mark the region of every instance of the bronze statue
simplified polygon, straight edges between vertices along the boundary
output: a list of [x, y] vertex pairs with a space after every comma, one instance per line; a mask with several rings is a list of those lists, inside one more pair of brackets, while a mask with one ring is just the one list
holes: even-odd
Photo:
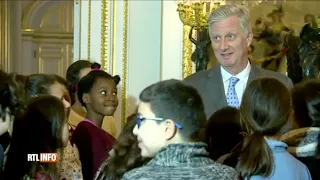
[[[281, 65], [285, 60], [283, 53], [284, 47], [282, 46], [282, 42], [280, 38], [280, 34], [285, 32], [293, 31], [283, 23], [282, 19], [284, 15], [284, 11], [282, 5], [267, 15], [268, 19], [260, 17], [255, 21], [253, 28], [254, 36], [254, 40], [253, 45], [257, 47], [257, 49], [263, 49], [262, 53], [260, 58], [256, 57], [255, 58], [261, 66], [262, 68], [267, 69], [273, 71], [281, 71]], [[258, 44], [254, 44], [255, 41]], [[258, 54], [252, 54], [253, 56]]]
[[288, 69], [288, 76], [292, 79], [293, 83], [298, 83], [305, 79], [318, 79], [320, 72], [320, 28], [313, 28], [309, 23], [304, 25], [300, 33], [299, 37], [295, 36], [291, 33], [287, 33], [284, 38], [284, 44], [287, 48], [287, 53], [286, 53]]
[[194, 45], [195, 43], [196, 48], [192, 55], [192, 60], [196, 65], [196, 72], [204, 70], [206, 70], [210, 57], [209, 59], [208, 49], [207, 51], [208, 46], [210, 43], [210, 38], [208, 35], [208, 30], [202, 30], [204, 31], [197, 30], [197, 40], [196, 40], [192, 37], [192, 33], [194, 28], [193, 26], [189, 34], [189, 38]]
[[304, 79], [310, 79], [319, 78], [320, 68], [320, 29], [318, 28], [313, 28], [308, 22], [302, 29], [300, 35], [301, 43], [300, 41], [299, 52], [299, 56], [301, 63], [303, 74]]
[[291, 79], [294, 84], [300, 83], [303, 79], [302, 70], [299, 55], [299, 49], [300, 41], [299, 37], [290, 32], [287, 32], [283, 37], [283, 44], [285, 48], [286, 46], [286, 50], [287, 70], [287, 76]]

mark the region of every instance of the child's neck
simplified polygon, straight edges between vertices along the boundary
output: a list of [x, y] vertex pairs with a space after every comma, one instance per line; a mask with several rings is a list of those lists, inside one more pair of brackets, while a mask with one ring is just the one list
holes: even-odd
[[103, 121], [104, 117], [105, 116], [100, 114], [94, 113], [90, 113], [90, 111], [88, 111], [86, 115], [86, 117], [87, 119], [92, 121], [97, 127], [101, 128]]
[[73, 111], [77, 113], [79, 115], [83, 117], [87, 116], [86, 115], [86, 112], [79, 101], [78, 100], [74, 103], [75, 104], [71, 106], [73, 107], [71, 107]]

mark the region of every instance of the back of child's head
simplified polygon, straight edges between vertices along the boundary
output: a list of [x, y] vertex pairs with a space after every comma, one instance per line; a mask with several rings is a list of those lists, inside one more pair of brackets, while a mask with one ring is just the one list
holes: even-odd
[[222, 156], [231, 152], [233, 148], [234, 148], [243, 140], [243, 136], [240, 134], [242, 131], [240, 124], [240, 113], [238, 109], [233, 107], [228, 106], [221, 109], [217, 111], [209, 118], [206, 129], [206, 142], [209, 146], [208, 151], [210, 154], [211, 158], [215, 160]]
[[0, 72], [0, 97], [1, 111], [3, 111], [7, 108], [8, 108], [12, 107], [11, 98], [12, 96], [9, 87], [9, 83], [10, 79], [8, 75], [5, 72], [1, 71]]
[[310, 80], [303, 82], [294, 86], [291, 92], [292, 92], [292, 101], [294, 112], [295, 120], [299, 127], [320, 127], [320, 81], [318, 80]]
[[24, 95], [24, 91], [23, 86], [22, 86], [16, 81], [16, 77], [14, 74], [10, 75], [0, 70], [0, 113], [2, 117], [6, 112], [8, 109], [10, 112], [10, 114], [15, 115], [20, 112], [23, 108], [25, 98]]
[[205, 127], [206, 122], [206, 118], [204, 110], [204, 106], [201, 97], [196, 89], [190, 86], [185, 84], [179, 80], [172, 79], [170, 80], [165, 80], [151, 85], [143, 90], [140, 95], [139, 98], [141, 102], [150, 104], [150, 108], [153, 113], [156, 117], [161, 118], [169, 119], [182, 126], [178, 131], [182, 137], [186, 141], [199, 141], [198, 137], [201, 129]]
[[[62, 104], [61, 100], [53, 96], [47, 95], [42, 95], [31, 99], [26, 108], [25, 114], [14, 121], [12, 139], [5, 167], [5, 174], [8, 179], [21, 179], [25, 175], [32, 172], [34, 166], [38, 167], [38, 162], [28, 162], [26, 158], [28, 153], [29, 154], [50, 153], [59, 151], [57, 150], [63, 147], [62, 136], [63, 127], [66, 122], [66, 117], [64, 105]], [[52, 171], [56, 169], [55, 165], [41, 164], [45, 170]]]
[[52, 96], [51, 87], [55, 84], [59, 84], [64, 87], [67, 91], [68, 97], [70, 96], [71, 100], [69, 103], [73, 104], [75, 100], [74, 96], [72, 96], [72, 92], [68, 83], [65, 79], [57, 75], [51, 74], [33, 74], [35, 75], [31, 75], [27, 78], [25, 86], [25, 91], [27, 95], [27, 96], [32, 97], [40, 95], [51, 94]]
[[99, 180], [106, 179], [111, 179], [116, 180], [120, 179], [124, 174], [134, 168], [140, 167], [148, 159], [142, 158], [141, 154], [140, 149], [138, 145], [137, 137], [133, 134], [133, 130], [136, 124], [136, 119], [137, 115], [133, 114], [127, 118], [127, 122], [119, 136], [116, 143], [113, 148], [114, 154], [108, 161], [108, 162], [99, 175], [97, 179]]
[[27, 95], [32, 96], [36, 96], [42, 94], [49, 94], [50, 88], [54, 83], [58, 83], [57, 79], [55, 75], [43, 74], [33, 74], [35, 75], [31, 75], [27, 78], [25, 87]]
[[250, 83], [244, 92], [240, 109], [240, 122], [248, 133], [243, 142], [242, 151], [239, 160], [238, 169], [242, 177], [249, 177], [254, 175], [258, 175], [266, 177], [272, 173], [273, 169], [273, 155], [264, 137], [277, 137], [288, 122], [288, 119], [291, 112], [291, 99], [290, 92], [286, 86], [277, 79], [269, 78], [261, 78], [255, 80]]
[[108, 79], [112, 80], [115, 84], [117, 86], [120, 81], [120, 77], [118, 75], [112, 76], [106, 72], [102, 70], [100, 70], [101, 65], [97, 63], [93, 63], [91, 67], [92, 71], [82, 78], [80, 80], [77, 85], [77, 92], [78, 98], [80, 102], [83, 106], [86, 106], [86, 104], [83, 100], [83, 95], [90, 92], [96, 81], [97, 80], [101, 78], [102, 79]]
[[71, 84], [73, 91], [74, 94], [76, 91], [76, 86], [81, 78], [80, 72], [84, 69], [89, 68], [91, 67], [93, 63], [89, 61], [85, 60], [78, 60], [69, 66], [67, 70], [66, 77], [67, 81]]

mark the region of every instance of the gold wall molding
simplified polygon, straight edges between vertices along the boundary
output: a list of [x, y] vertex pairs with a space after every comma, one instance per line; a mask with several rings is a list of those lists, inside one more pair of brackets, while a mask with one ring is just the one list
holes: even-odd
[[192, 62], [191, 58], [192, 54], [192, 43], [189, 39], [189, 33], [192, 27], [185, 25], [183, 27], [183, 49], [182, 66], [182, 77], [183, 79], [192, 74]]
[[62, 73], [63, 66], [62, 61], [63, 63], [63, 57], [51, 56], [53, 57], [49, 56], [42, 56], [44, 57], [39, 57], [38, 60], [38, 69], [39, 67], [38, 73], [45, 73], [44, 68], [45, 61], [53, 61], [58, 59], [58, 72], [57, 72], [61, 77]]
[[0, 47], [0, 69], [1, 69], [7, 72], [10, 72], [11, 68], [10, 61], [11, 63], [11, 40], [10, 36], [11, 32], [10, 24], [9, 6], [8, 1], [0, 1]]
[[109, 40], [108, 35], [109, 25], [108, 27], [109, 19], [109, 10], [108, 12], [109, 4], [109, 0], [101, 0], [102, 5], [101, 8], [101, 46], [101, 64], [104, 71], [108, 71], [108, 38]]
[[112, 10], [113, 15], [112, 24], [113, 22], [112, 29], [113, 29], [112, 32], [112, 74], [114, 77], [115, 73], [115, 66], [116, 58], [115, 60], [116, 56], [115, 54], [116, 52], [116, 26], [117, 28], [116, 21], [116, 2], [118, 1], [114, 0], [113, 3], [113, 12]]
[[25, 9], [23, 10], [22, 15], [22, 29], [27, 28], [26, 25], [27, 21], [27, 17], [32, 8], [35, 4], [37, 1], [38, 0], [31, 0], [33, 1], [29, 2]]
[[46, 34], [22, 34], [23, 37], [31, 37], [33, 39], [66, 39], [73, 40], [73, 36], [64, 36], [56, 35], [52, 34], [54, 35]]
[[128, 25], [128, 0], [124, 0], [124, 13], [123, 38], [123, 48], [122, 67], [122, 94], [121, 113], [121, 128], [123, 128], [126, 123], [126, 90], [127, 72], [127, 49], [128, 51], [127, 44]]
[[90, 56], [91, 41], [91, 0], [88, 0], [88, 38], [87, 43], [88, 47], [87, 52], [88, 59], [90, 60], [91, 54]]
[[57, 34], [68, 35], [72, 35], [72, 37], [74, 33], [72, 32], [60, 31], [44, 30], [40, 30], [28, 28], [25, 28], [21, 30], [23, 34], [33, 34], [31, 33], [38, 34]]
[[22, 37], [30, 37], [35, 39], [39, 38], [54, 39], [73, 39], [74, 35], [73, 33], [69, 32], [51, 31], [45, 31], [30, 29], [22, 29]]
[[[46, 40], [40, 39], [22, 39], [23, 41], [28, 42], [36, 43], [47, 44], [56, 44], [73, 45], [73, 40], [70, 39], [70, 41], [61, 41], [61, 38], [60, 40], [58, 39], [44, 39]], [[57, 40], [55, 41], [49, 41], [51, 40]]]
[[[60, 30], [68, 32], [67, 26], [66, 28], [63, 20], [66, 19], [67, 19], [67, 15], [68, 11], [63, 11], [65, 10], [64, 8], [66, 7], [62, 6], [58, 6], [54, 8], [49, 8], [47, 12], [46, 12], [42, 18], [42, 19], [40, 23], [40, 29], [45, 28], [58, 29], [62, 29]], [[52, 24], [51, 20], [49, 19], [53, 16], [52, 15], [56, 17], [58, 20], [58, 24]]]
[[78, 35], [79, 41], [79, 45], [78, 54], [79, 60], [81, 57], [81, 45], [82, 47], [81, 43], [82, 45], [81, 41], [82, 37], [81, 39], [82, 35], [81, 30], [81, 26], [82, 16], [81, 18], [82, 14], [82, 5], [81, 0], [76, 0], [76, 4], [79, 5], [80, 12], [79, 15], [79, 29], [78, 33], [79, 31], [79, 37]]

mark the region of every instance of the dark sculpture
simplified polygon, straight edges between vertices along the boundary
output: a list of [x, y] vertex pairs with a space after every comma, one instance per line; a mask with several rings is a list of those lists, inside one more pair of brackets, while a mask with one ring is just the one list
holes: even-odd
[[302, 29], [300, 35], [301, 43], [300, 41], [299, 52], [299, 57], [301, 62], [301, 66], [303, 71], [303, 75], [304, 79], [308, 79], [319, 78], [320, 66], [320, 29], [318, 28], [312, 28], [310, 24], [306, 24]]
[[293, 81], [295, 83], [301, 82], [304, 79], [318, 79], [320, 71], [320, 29], [311, 27], [310, 24], [305, 24], [302, 29], [299, 38], [290, 33], [286, 34], [284, 38], [284, 44], [287, 48], [287, 59], [288, 71], [287, 69], [288, 75]]
[[192, 60], [196, 65], [196, 72], [204, 70], [206, 70], [210, 58], [208, 52], [208, 46], [210, 43], [210, 38], [208, 34], [208, 30], [205, 30], [207, 29], [200, 31], [201, 30], [197, 30], [197, 40], [196, 40], [192, 37], [192, 33], [194, 28], [193, 26], [189, 34], [189, 39], [190, 39], [192, 43], [196, 45], [196, 48], [192, 55]]
[[293, 84], [296, 84], [302, 81], [303, 79], [302, 70], [300, 62], [299, 53], [299, 49], [300, 41], [299, 37], [294, 35], [293, 33], [289, 32], [284, 36], [283, 43], [284, 47], [286, 47], [286, 51], [287, 69], [287, 76], [292, 80]]

